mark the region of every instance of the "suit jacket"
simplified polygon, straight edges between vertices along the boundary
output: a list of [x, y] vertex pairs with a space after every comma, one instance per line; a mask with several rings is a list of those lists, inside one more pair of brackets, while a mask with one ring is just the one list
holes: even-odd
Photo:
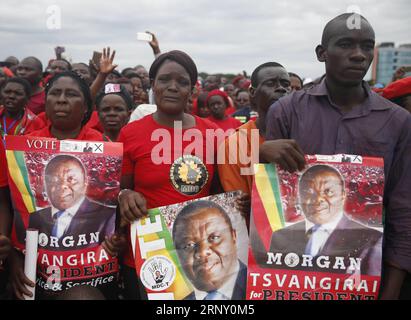
[[[245, 300], [246, 294], [247, 272], [247, 268], [239, 259], [239, 265], [240, 265], [234, 288], [233, 293], [231, 300]], [[194, 290], [182, 300], [197, 300], [195, 294]]]
[[[103, 242], [106, 236], [110, 235], [114, 232], [116, 208], [104, 206], [85, 198], [85, 199], [72, 219], [70, 224], [60, 239], [62, 239], [67, 236], [73, 236], [73, 240], [77, 241], [79, 234], [86, 234], [86, 239], [90, 239], [89, 234], [99, 232], [99, 243]], [[51, 207], [49, 207], [38, 211], [30, 215], [29, 224], [29, 228], [34, 228], [39, 230], [39, 234], [44, 232], [47, 236], [51, 235], [54, 224], [51, 213]], [[52, 249], [61, 250], [62, 247], [59, 242], [59, 248], [49, 248]], [[76, 246], [76, 248], [86, 247], [90, 245], [86, 244], [82, 246]]]
[[[336, 227], [330, 235], [323, 247], [317, 256], [330, 256], [331, 265], [334, 257], [357, 258], [361, 258], [361, 274], [368, 275], [380, 275], [382, 254], [382, 242], [383, 234], [375, 229], [369, 228], [348, 218], [345, 214]], [[291, 226], [274, 232], [271, 239], [270, 252], [276, 253], [278, 252], [286, 254], [292, 252], [301, 256], [304, 252], [308, 241], [304, 220]], [[346, 273], [348, 270], [333, 269], [333, 272]], [[304, 266], [303, 269], [309, 271]], [[284, 268], [288, 267], [283, 264]], [[323, 271], [326, 269], [318, 269]]]

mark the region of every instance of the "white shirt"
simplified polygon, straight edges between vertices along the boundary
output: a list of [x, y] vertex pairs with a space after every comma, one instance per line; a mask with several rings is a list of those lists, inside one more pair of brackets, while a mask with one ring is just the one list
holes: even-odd
[[[342, 218], [344, 214], [342, 210], [332, 221], [325, 224], [320, 225], [320, 227], [312, 234], [307, 246], [307, 248], [310, 243], [311, 252], [305, 252], [306, 254], [310, 254], [313, 256], [317, 255], [322, 249], [327, 241], [329, 237], [336, 227]], [[306, 219], [306, 233], [310, 231], [310, 230], [317, 225]]]
[[157, 106], [154, 104], [142, 104], [138, 106], [137, 106], [130, 116], [129, 124], [130, 123], [140, 119], [144, 117], [157, 111]]
[[[228, 279], [217, 291], [222, 294], [228, 299], [226, 300], [231, 300], [238, 275], [240, 267], [238, 260], [237, 261], [234, 271]], [[199, 290], [194, 287], [194, 291], [196, 299], [197, 300], [204, 300], [204, 299], [208, 294], [208, 292]]]
[[[68, 228], [73, 218], [77, 212], [79, 208], [85, 199], [84, 195], [75, 205], [65, 210], [63, 214], [58, 218], [57, 231], [56, 235], [58, 239], [59, 238], [60, 238]], [[53, 218], [60, 210], [54, 207], [52, 207], [52, 211], [51, 213]]]

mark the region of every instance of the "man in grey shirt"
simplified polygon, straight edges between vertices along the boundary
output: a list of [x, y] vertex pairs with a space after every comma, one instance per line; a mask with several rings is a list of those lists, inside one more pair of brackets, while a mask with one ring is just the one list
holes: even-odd
[[260, 148], [260, 156], [263, 160], [276, 163], [290, 172], [303, 169], [305, 165], [304, 154], [336, 154], [341, 153], [380, 157], [384, 158], [385, 180], [384, 202], [385, 210], [385, 235], [383, 251], [384, 267], [380, 299], [397, 299], [406, 274], [411, 271], [411, 199], [409, 195], [411, 188], [411, 115], [406, 111], [371, 91], [367, 84], [363, 79], [374, 57], [375, 34], [373, 29], [365, 18], [356, 14], [343, 14], [331, 20], [324, 28], [321, 44], [316, 47], [317, 60], [325, 63], [326, 75], [322, 81], [308, 89], [295, 92], [279, 100], [271, 106], [267, 116], [267, 141]]

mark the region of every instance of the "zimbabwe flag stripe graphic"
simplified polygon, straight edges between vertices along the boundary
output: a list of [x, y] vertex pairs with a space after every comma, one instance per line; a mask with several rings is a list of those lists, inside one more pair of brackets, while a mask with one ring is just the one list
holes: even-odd
[[[259, 196], [262, 201], [270, 226], [273, 232], [280, 229], [284, 227], [284, 219], [282, 213], [280, 195], [278, 182], [275, 168], [270, 164], [258, 164], [256, 169], [255, 182]], [[274, 202], [269, 200], [271, 199], [275, 199]], [[272, 182], [269, 182], [271, 178]]]
[[26, 208], [29, 213], [36, 211], [35, 201], [30, 187], [29, 180], [27, 174], [27, 169], [25, 163], [23, 152], [6, 150], [6, 154], [9, 170], [10, 175], [9, 176], [21, 195], [23, 201]]
[[[258, 236], [261, 240], [266, 250], [268, 250], [272, 233], [271, 226], [270, 228], [266, 227], [270, 225], [270, 223], [267, 217], [267, 213], [263, 215], [252, 215], [251, 219], [253, 219], [255, 226], [258, 231]], [[252, 192], [253, 210], [260, 212], [266, 212], [261, 196], [258, 191], [255, 183], [254, 182]]]
[[[186, 278], [183, 271], [181, 266], [175, 249], [173, 243], [171, 234], [168, 230], [167, 226], [163, 217], [158, 209], [149, 210], [149, 216], [151, 220], [154, 220], [155, 216], [159, 216], [161, 218], [162, 226], [162, 231], [157, 232], [142, 236], [138, 236], [139, 240], [138, 238], [136, 249], [136, 262], [143, 262], [137, 257], [140, 255], [139, 248], [139, 242], [141, 238], [145, 243], [158, 240], [164, 240], [166, 248], [164, 249], [149, 252], [147, 255], [147, 259], [154, 256], [162, 255], [173, 261], [176, 268], [176, 276], [175, 280], [171, 286], [165, 290], [168, 292], [174, 292], [174, 300], [180, 300], [182, 299], [192, 292], [192, 287], [189, 282]], [[143, 263], [140, 264], [139, 268], [141, 268]]]

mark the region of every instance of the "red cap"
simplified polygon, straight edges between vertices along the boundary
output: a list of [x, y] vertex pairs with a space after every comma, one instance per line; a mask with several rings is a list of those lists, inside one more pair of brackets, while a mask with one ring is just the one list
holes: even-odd
[[384, 88], [382, 92], [382, 96], [387, 99], [391, 99], [396, 98], [410, 94], [411, 94], [411, 77], [408, 77], [401, 79], [391, 83]]
[[210, 91], [206, 99], [206, 105], [208, 105], [208, 102], [211, 97], [216, 95], [221, 96], [224, 100], [226, 104], [227, 108], [228, 106], [229, 108], [230, 104], [227, 93], [218, 89], [213, 89], [215, 90]]
[[6, 76], [9, 77], [14, 77], [14, 75], [12, 71], [7, 67], [3, 67], [3, 70]]

